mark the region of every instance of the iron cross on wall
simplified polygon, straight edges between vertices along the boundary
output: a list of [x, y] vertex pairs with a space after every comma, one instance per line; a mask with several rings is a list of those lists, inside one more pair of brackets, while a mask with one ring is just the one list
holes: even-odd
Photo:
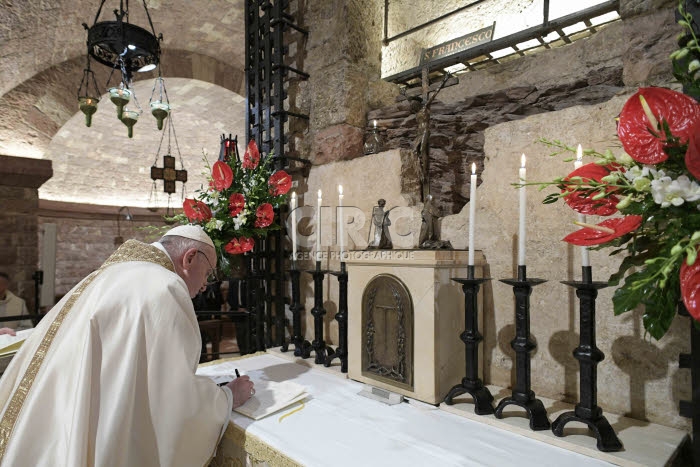
[[170, 155], [164, 155], [164, 167], [151, 166], [151, 178], [154, 180], [164, 180], [164, 192], [171, 194], [176, 191], [176, 187], [175, 183], [178, 181], [183, 183], [187, 182], [187, 171], [183, 169], [179, 170], [175, 169], [175, 158]]

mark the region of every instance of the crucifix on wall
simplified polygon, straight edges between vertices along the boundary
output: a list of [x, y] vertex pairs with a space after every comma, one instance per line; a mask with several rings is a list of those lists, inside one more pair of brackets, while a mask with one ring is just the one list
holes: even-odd
[[176, 191], [176, 182], [187, 182], [187, 171], [183, 169], [179, 170], [175, 169], [175, 158], [170, 155], [164, 155], [163, 167], [151, 166], [151, 177], [154, 181], [159, 180], [164, 180], [164, 186], [163, 191], [170, 195]]
[[420, 93], [415, 92], [403, 92], [407, 99], [411, 100], [411, 110], [416, 113], [417, 134], [413, 144], [414, 161], [420, 184], [420, 198], [423, 203], [421, 231], [419, 237], [419, 247], [428, 249], [451, 248], [451, 243], [437, 240], [437, 233], [435, 227], [439, 219], [439, 211], [432, 196], [430, 186], [430, 159], [429, 155], [430, 143], [430, 106], [437, 95], [443, 87], [453, 85], [458, 82], [456, 78], [451, 79], [450, 73], [443, 74], [441, 82], [430, 85], [429, 69], [426, 65], [422, 70]]

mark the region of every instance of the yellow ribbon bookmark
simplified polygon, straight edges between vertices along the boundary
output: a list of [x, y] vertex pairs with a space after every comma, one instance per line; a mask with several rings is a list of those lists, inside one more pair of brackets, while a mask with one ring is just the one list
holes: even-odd
[[300, 406], [297, 408], [281, 416], [280, 417], [278, 420], [279, 423], [286, 417], [300, 411], [301, 410], [305, 407], [305, 403], [302, 401]]

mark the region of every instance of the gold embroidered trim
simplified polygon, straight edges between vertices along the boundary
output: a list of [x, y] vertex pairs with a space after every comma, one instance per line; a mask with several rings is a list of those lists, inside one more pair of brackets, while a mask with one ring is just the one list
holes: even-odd
[[49, 327], [40, 344], [32, 358], [27, 369], [11, 399], [0, 423], [0, 463], [3, 458], [10, 438], [21, 410], [46, 355], [57, 333], [65, 318], [83, 292], [100, 273], [103, 269], [112, 264], [130, 261], [145, 261], [158, 264], [173, 272], [174, 268], [172, 262], [167, 254], [155, 247], [135, 240], [129, 240], [110, 256], [100, 268], [89, 275], [70, 296]]
[[6, 448], [19, 414], [48, 350], [64, 319], [84, 290], [94, 279], [99, 274], [100, 269], [90, 274], [72, 294], [49, 327], [31, 361], [19, 385], [15, 391], [5, 412], [0, 423], [0, 462], [4, 456]]
[[130, 239], [120, 246], [104, 263], [101, 268], [104, 268], [112, 264], [131, 261], [143, 261], [157, 264], [175, 273], [173, 264], [168, 255], [156, 247], [151, 245], [140, 242], [136, 240]]
[[230, 423], [224, 436], [236, 446], [242, 449], [256, 462], [267, 462], [270, 466], [291, 467], [301, 467], [304, 465], [297, 462], [280, 452], [271, 447], [256, 436], [246, 432], [244, 429], [232, 423]]

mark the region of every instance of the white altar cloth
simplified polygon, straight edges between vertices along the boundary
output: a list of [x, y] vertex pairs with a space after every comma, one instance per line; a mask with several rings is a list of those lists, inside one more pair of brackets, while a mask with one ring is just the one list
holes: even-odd
[[391, 406], [357, 395], [365, 385], [313, 368], [309, 368], [269, 354], [221, 362], [221, 370], [237, 368], [248, 374], [253, 381], [290, 379], [304, 386], [309, 394], [302, 409], [281, 419], [280, 417], [299, 408], [298, 404], [269, 417], [256, 421], [234, 412], [231, 423], [264, 443], [272, 449], [301, 465], [325, 467], [362, 466], [538, 466], [599, 466], [611, 464], [452, 414], [416, 400]]

